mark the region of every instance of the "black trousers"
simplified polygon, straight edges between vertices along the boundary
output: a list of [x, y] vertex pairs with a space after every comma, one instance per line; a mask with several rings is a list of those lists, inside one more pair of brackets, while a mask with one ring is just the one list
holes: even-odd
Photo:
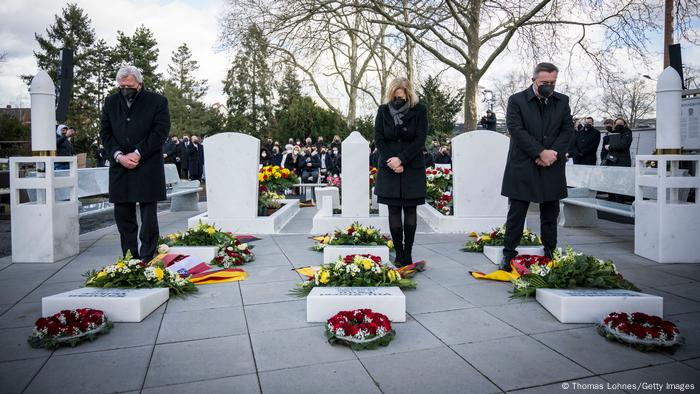
[[[157, 202], [143, 202], [139, 204], [141, 220], [141, 228], [139, 232], [136, 214], [136, 203], [114, 203], [115, 207], [114, 212], [116, 224], [120, 234], [122, 252], [125, 256], [127, 251], [131, 251], [134, 258], [139, 258], [145, 260], [150, 260], [155, 254], [159, 237], [159, 230], [157, 214]], [[138, 248], [137, 235], [141, 243], [141, 249]]]
[[[506, 230], [504, 248], [504, 256], [507, 262], [518, 255], [516, 248], [521, 240], [528, 209], [531, 202], [513, 199], [509, 199], [509, 207], [506, 224]], [[550, 257], [555, 249], [557, 244], [557, 221], [559, 213], [559, 200], [540, 203], [540, 230], [542, 242], [545, 250], [545, 254]]]

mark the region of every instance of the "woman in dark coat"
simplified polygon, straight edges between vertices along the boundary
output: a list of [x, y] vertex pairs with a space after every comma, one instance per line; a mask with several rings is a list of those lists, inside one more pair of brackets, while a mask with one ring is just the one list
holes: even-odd
[[201, 145], [198, 136], [193, 136], [190, 144], [187, 149], [188, 151], [188, 163], [190, 180], [201, 180], [204, 170], [204, 158], [203, 145]]
[[[614, 166], [631, 167], [631, 158], [630, 149], [633, 139], [632, 131], [628, 128], [625, 120], [621, 118], [616, 118], [614, 125], [613, 132], [604, 138], [604, 144], [603, 148], [607, 154], [603, 164], [609, 166]], [[625, 196], [612, 193], [608, 193], [608, 200], [620, 203], [625, 202]]]
[[396, 253], [395, 266], [403, 266], [412, 263], [412, 250], [417, 224], [417, 206], [425, 203], [426, 187], [425, 165], [423, 155], [428, 127], [426, 106], [420, 103], [410, 81], [405, 78], [396, 78], [389, 86], [384, 104], [379, 107], [375, 122], [375, 140], [379, 155], [377, 179], [375, 190], [379, 203], [388, 205], [390, 230]]

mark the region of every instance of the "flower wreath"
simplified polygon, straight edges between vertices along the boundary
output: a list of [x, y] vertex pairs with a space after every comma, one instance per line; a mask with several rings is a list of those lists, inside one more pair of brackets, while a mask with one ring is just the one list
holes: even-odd
[[602, 321], [598, 326], [598, 332], [603, 336], [610, 340], [616, 340], [622, 343], [628, 344], [642, 351], [669, 351], [673, 353], [676, 347], [680, 346], [683, 341], [679, 330], [675, 324], [657, 316], [653, 316], [638, 312], [628, 314], [623, 312], [619, 313], [613, 312], [604, 317]]
[[71, 310], [64, 310], [49, 317], [44, 317], [40, 318], [36, 321], [32, 334], [28, 339], [30, 346], [34, 348], [43, 348], [52, 349], [61, 346], [68, 346], [73, 347], [86, 340], [92, 341], [100, 334], [107, 333], [113, 325], [105, 315], [103, 311], [87, 308], [80, 308]]
[[358, 309], [349, 311], [342, 311], [328, 319], [325, 329], [326, 336], [330, 345], [338, 342], [348, 345], [354, 350], [374, 349], [380, 346], [386, 346], [393, 340], [395, 333], [391, 326], [391, 322], [386, 315], [374, 312], [370, 309]]

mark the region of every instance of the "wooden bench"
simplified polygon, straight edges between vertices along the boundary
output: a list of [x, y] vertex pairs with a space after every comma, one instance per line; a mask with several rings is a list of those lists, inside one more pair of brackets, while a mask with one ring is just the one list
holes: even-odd
[[566, 165], [566, 173], [568, 192], [568, 197], [560, 201], [561, 210], [559, 220], [560, 225], [566, 227], [584, 227], [593, 226], [597, 220], [597, 210], [630, 218], [634, 218], [634, 204], [627, 204], [603, 200], [596, 198], [597, 192], [604, 192], [627, 196], [635, 196], [635, 173], [633, 167], [619, 167], [580, 165]]

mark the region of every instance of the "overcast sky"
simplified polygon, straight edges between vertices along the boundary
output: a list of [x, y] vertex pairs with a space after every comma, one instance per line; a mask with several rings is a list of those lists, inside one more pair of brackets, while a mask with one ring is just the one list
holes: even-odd
[[[199, 77], [209, 80], [209, 90], [205, 99], [209, 104], [224, 101], [222, 93], [222, 80], [230, 63], [230, 54], [217, 50], [217, 40], [219, 32], [219, 17], [223, 14], [224, 0], [166, 0], [152, 1], [118, 0], [103, 1], [95, 0], [74, 0], [90, 16], [97, 38], [104, 38], [111, 45], [115, 44], [117, 29], [131, 35], [137, 26], [143, 24], [152, 31], [158, 43], [159, 53], [159, 71], [164, 74], [172, 52], [183, 42], [187, 43], [200, 66]], [[66, 2], [55, 0], [0, 0], [0, 51], [7, 52], [7, 61], [0, 66], [0, 105], [29, 106], [28, 88], [19, 80], [18, 75], [37, 72], [37, 67], [32, 53], [39, 48], [34, 38], [35, 31], [45, 35], [45, 29], [54, 22], [54, 14], [60, 14]], [[495, 79], [515, 69], [531, 67], [511, 55], [504, 55], [491, 69], [479, 85], [487, 87]], [[654, 76], [661, 72], [661, 59], [648, 66], [642, 66], [622, 55], [618, 56], [612, 54], [611, 61], [616, 61], [630, 75], [648, 74]], [[594, 73], [587, 72], [587, 66], [582, 63], [562, 77], [595, 88], [596, 83]], [[697, 67], [700, 63], [700, 52], [696, 46], [684, 49], [684, 61]], [[443, 74], [443, 81], [461, 87], [462, 77], [453, 72]], [[661, 51], [660, 35], [652, 38], [651, 48]], [[332, 95], [334, 90], [341, 87], [326, 83], [324, 89]], [[371, 111], [373, 105], [369, 102], [364, 102], [364, 112]]]

